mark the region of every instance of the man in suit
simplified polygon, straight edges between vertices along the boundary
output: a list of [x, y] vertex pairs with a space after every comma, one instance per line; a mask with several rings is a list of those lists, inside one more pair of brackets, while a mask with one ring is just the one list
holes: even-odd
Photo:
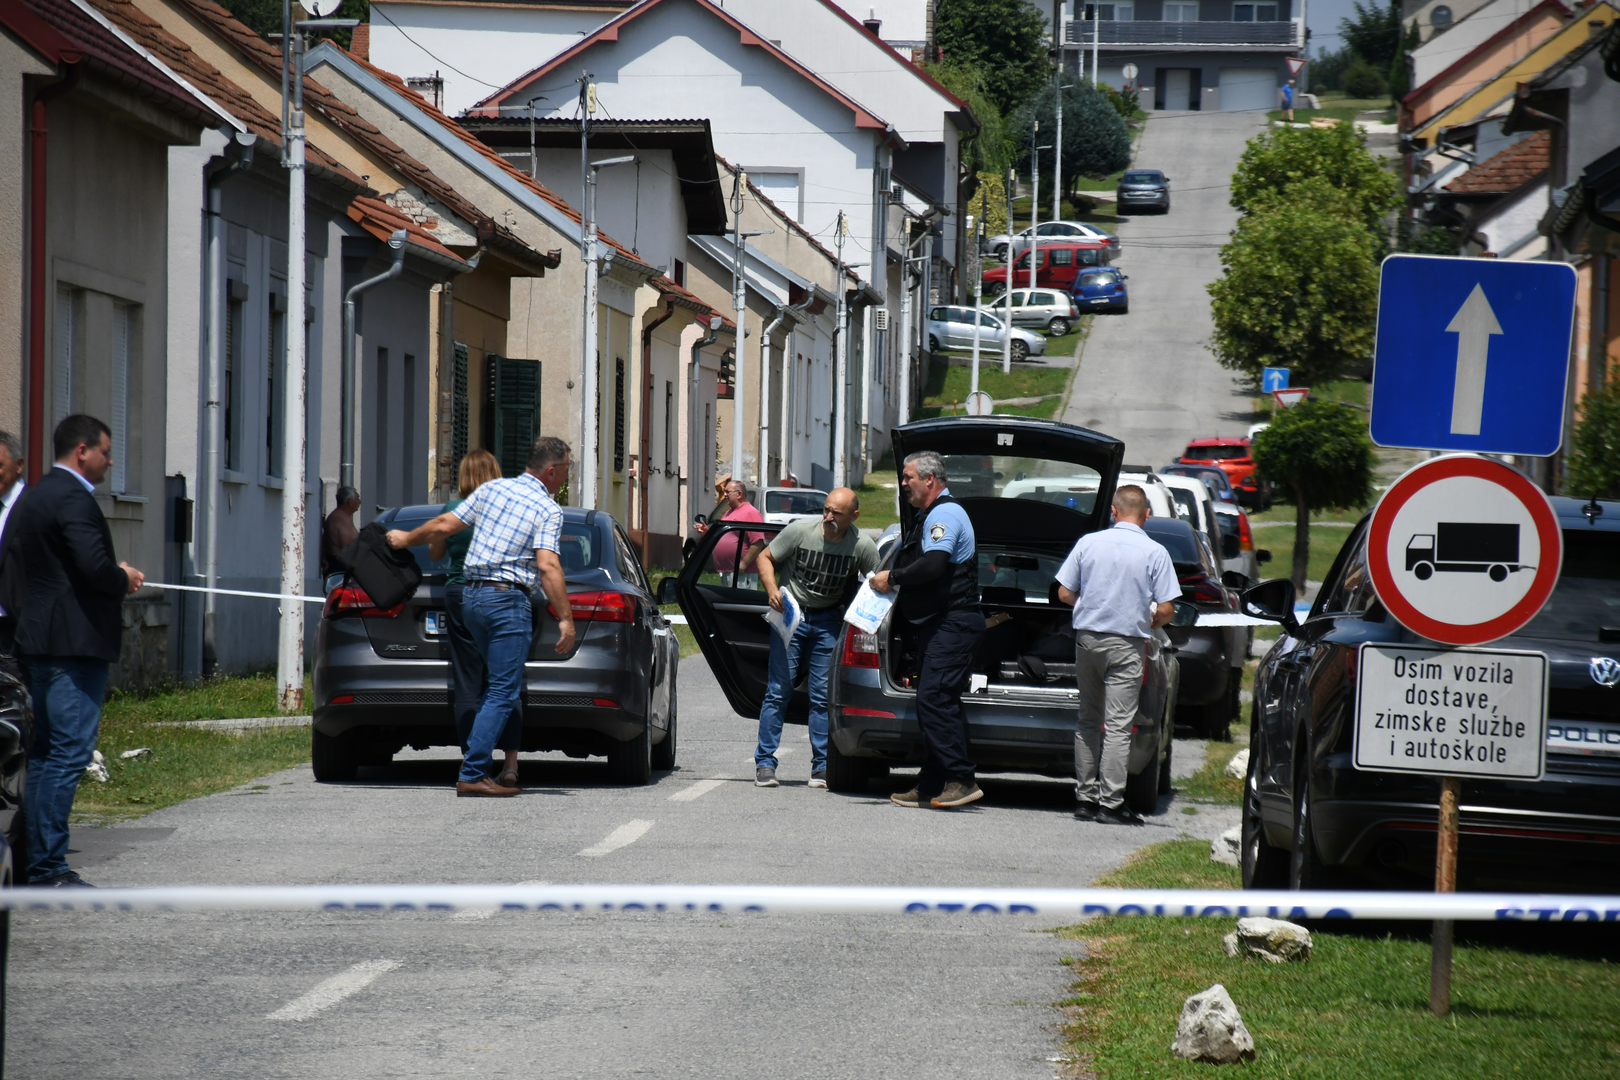
[[1, 600], [15, 619], [16, 651], [27, 671], [35, 713], [34, 743], [29, 753], [25, 805], [28, 852], [27, 880], [32, 884], [59, 887], [87, 886], [66, 862], [69, 815], [79, 781], [92, 759], [110, 664], [120, 656], [122, 597], [141, 588], [145, 575], [116, 559], [109, 528], [92, 492], [112, 465], [110, 428], [91, 416], [76, 414], [65, 418], [54, 431], [55, 466], [19, 499], [0, 538]]

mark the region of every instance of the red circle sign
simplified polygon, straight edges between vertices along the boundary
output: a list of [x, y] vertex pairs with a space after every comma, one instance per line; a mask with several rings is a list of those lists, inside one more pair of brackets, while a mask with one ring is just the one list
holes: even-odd
[[1520, 473], [1496, 461], [1472, 456], [1448, 456], [1424, 462], [1402, 475], [1380, 499], [1370, 522], [1367, 545], [1368, 569], [1378, 597], [1398, 622], [1420, 635], [1445, 644], [1464, 646], [1481, 644], [1516, 633], [1542, 609], [1558, 580], [1562, 557], [1562, 540], [1557, 517], [1545, 495]]

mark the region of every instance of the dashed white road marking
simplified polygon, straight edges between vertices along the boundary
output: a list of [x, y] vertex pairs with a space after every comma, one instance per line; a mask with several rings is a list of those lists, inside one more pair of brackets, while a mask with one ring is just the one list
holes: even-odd
[[633, 843], [651, 829], [654, 824], [651, 820], [636, 819], [619, 827], [600, 842], [577, 853], [578, 857], [600, 857]]
[[268, 1015], [265, 1019], [273, 1021], [304, 1021], [363, 989], [383, 974], [401, 966], [401, 962], [394, 960], [373, 960], [357, 964], [347, 970], [320, 983], [307, 993]]
[[725, 784], [728, 780], [721, 778], [712, 778], [699, 781], [671, 795], [668, 801], [692, 801], [713, 790]]
[[[459, 921], [469, 921], [486, 920], [492, 917], [498, 909], [494, 908], [469, 908], [454, 913], [451, 919]], [[552, 884], [548, 881], [536, 880], [517, 883], [524, 886], [544, 886]]]

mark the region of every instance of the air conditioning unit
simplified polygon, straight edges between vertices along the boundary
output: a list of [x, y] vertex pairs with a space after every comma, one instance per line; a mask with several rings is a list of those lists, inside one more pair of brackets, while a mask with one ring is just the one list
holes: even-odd
[[882, 307], [874, 308], [874, 330], [881, 332], [887, 332], [889, 329], [889, 312], [887, 308]]

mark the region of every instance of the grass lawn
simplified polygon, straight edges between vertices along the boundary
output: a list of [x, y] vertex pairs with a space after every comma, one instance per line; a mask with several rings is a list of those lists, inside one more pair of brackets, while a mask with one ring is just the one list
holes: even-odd
[[[1262, 527], [1253, 529], [1255, 547], [1271, 551], [1273, 559], [1261, 568], [1263, 578], [1288, 577], [1292, 572], [1293, 547], [1295, 534], [1292, 525], [1293, 506], [1285, 504], [1277, 504], [1261, 518], [1269, 519], [1281, 509], [1289, 527]], [[1307, 566], [1307, 581], [1323, 581], [1339, 552], [1350, 536], [1351, 529], [1313, 524], [1310, 530], [1310, 542]], [[1333, 515], [1313, 514], [1313, 520], [1325, 520]], [[1251, 516], [1251, 525], [1256, 520]]]
[[[981, 362], [978, 386], [995, 400], [995, 413], [1051, 418], [1055, 416], [1064, 392], [1075, 369], [1016, 366], [1008, 373], [1002, 373], [999, 362]], [[930, 367], [923, 403], [917, 414], [917, 419], [956, 414], [961, 416], [971, 385], [970, 367], [936, 364]], [[1042, 396], [1042, 401], [1029, 405], [1003, 406], [1004, 399]], [[862, 524], [869, 525], [863, 513]]]
[[[1306, 108], [1295, 108], [1294, 113], [1295, 123], [1307, 123], [1314, 117], [1328, 117], [1348, 122], [1361, 118], [1362, 114], [1375, 111], [1384, 114], [1379, 119], [1384, 122], [1392, 121], [1392, 103], [1386, 98], [1364, 99], [1349, 98], [1343, 91], [1327, 91], [1316, 95], [1323, 108], [1314, 110]], [[1269, 118], [1274, 121], [1284, 119], [1283, 111], [1279, 109], [1268, 112]], [[1296, 95], [1296, 102], [1300, 100]]]
[[[1430, 951], [1426, 935], [1409, 927], [1360, 923], [1331, 930], [1313, 927], [1313, 955], [1307, 963], [1275, 964], [1224, 956], [1219, 941], [1234, 925], [1225, 919], [1106, 918], [1059, 932], [1087, 944], [1087, 958], [1073, 961], [1073, 995], [1061, 1003], [1070, 1018], [1064, 1032], [1082, 1072], [1106, 1080], [1212, 1076], [1215, 1067], [1178, 1060], [1170, 1051], [1182, 1000], [1219, 982], [1231, 993], [1256, 1044], [1257, 1060], [1230, 1072], [1247, 1077], [1463, 1080], [1504, 1077], [1613, 1076], [1620, 1070], [1620, 981], [1613, 931], [1566, 937], [1558, 926], [1458, 924], [1451, 1017], [1437, 1018], [1427, 1008]], [[1239, 887], [1239, 870], [1210, 862], [1206, 841], [1186, 840], [1151, 845], [1098, 885], [1121, 887]]]
[[[86, 780], [79, 787], [72, 812], [75, 823], [98, 824], [132, 818], [181, 801], [234, 788], [250, 780], [309, 760], [310, 735], [308, 727], [256, 729], [238, 733], [158, 726], [168, 721], [275, 716], [275, 677], [267, 674], [221, 678], [190, 686], [135, 693], [115, 692], [104, 707], [99, 743], [111, 777], [107, 784]], [[125, 761], [120, 756], [124, 750], [150, 747], [150, 757]]]
[[1199, 771], [1175, 784], [1178, 796], [1192, 800], [1240, 806], [1242, 781], [1224, 776], [1225, 768], [1235, 754], [1250, 745], [1246, 709], [1243, 719], [1232, 723], [1232, 741], [1228, 743], [1213, 741], [1206, 742], [1206, 758]]

